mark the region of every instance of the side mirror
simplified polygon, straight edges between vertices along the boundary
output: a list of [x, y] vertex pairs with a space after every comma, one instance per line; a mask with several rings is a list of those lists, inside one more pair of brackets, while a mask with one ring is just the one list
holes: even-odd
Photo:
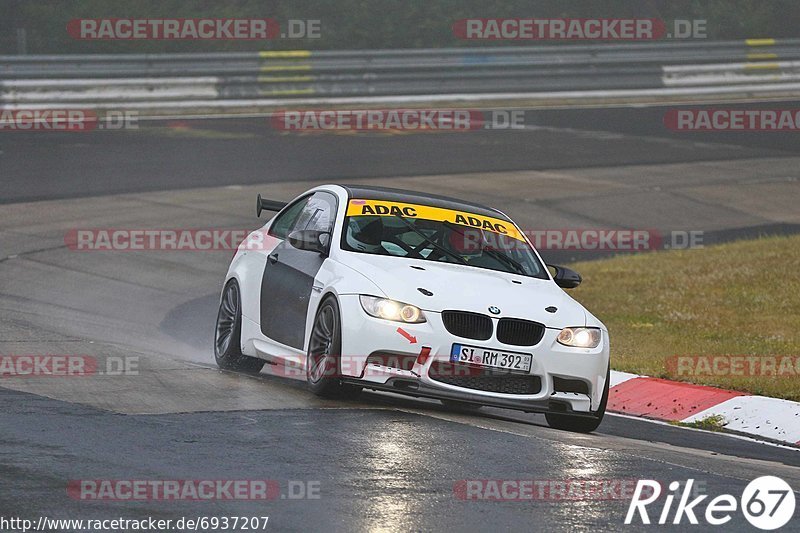
[[582, 281], [582, 277], [577, 272], [565, 267], [554, 265], [546, 265], [550, 268], [554, 270], [553, 279], [558, 286], [565, 289], [569, 289], [578, 287]]
[[291, 246], [301, 250], [317, 252], [327, 256], [328, 249], [328, 245], [330, 241], [330, 233], [316, 230], [299, 230], [293, 232], [288, 235], [288, 239]]

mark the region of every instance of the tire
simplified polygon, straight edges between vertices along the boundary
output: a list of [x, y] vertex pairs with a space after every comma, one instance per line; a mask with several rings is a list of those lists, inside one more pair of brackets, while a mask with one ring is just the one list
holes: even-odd
[[455, 400], [445, 399], [441, 399], [440, 402], [446, 407], [453, 410], [467, 411], [472, 412], [479, 410], [483, 406], [476, 404]]
[[341, 315], [337, 301], [334, 297], [328, 296], [321, 303], [315, 316], [309, 341], [306, 363], [306, 375], [309, 388], [316, 395], [328, 398], [354, 398], [360, 394], [361, 387], [341, 383], [340, 359], [342, 342], [341, 335]]
[[226, 285], [221, 298], [217, 318], [214, 342], [214, 350], [216, 363], [221, 369], [238, 371], [253, 374], [259, 373], [265, 364], [263, 360], [242, 354], [241, 349], [241, 329], [242, 319], [241, 300], [238, 282], [234, 279], [229, 281]]
[[595, 413], [593, 418], [547, 413], [545, 416], [549, 426], [555, 429], [565, 430], [573, 432], [588, 433], [595, 431], [599, 426], [603, 420], [608, 400], [609, 392], [610, 366], [606, 378], [605, 385], [599, 408]]

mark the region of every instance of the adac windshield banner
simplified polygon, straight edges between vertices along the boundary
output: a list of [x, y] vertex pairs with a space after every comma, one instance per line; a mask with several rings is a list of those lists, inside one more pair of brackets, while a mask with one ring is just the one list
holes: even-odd
[[485, 216], [467, 212], [437, 207], [415, 204], [377, 200], [351, 199], [348, 205], [346, 216], [399, 216], [410, 219], [420, 219], [443, 222], [447, 222], [466, 227], [485, 230], [525, 242], [525, 238], [511, 222], [497, 218]]

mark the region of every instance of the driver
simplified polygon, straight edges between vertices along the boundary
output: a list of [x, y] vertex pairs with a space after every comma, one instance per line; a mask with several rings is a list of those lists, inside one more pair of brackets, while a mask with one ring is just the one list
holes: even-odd
[[375, 217], [361, 227], [356, 218], [351, 219], [346, 232], [346, 240], [349, 246], [353, 249], [369, 253], [378, 254], [384, 254], [386, 251], [382, 244], [384, 232], [384, 227], [382, 217]]

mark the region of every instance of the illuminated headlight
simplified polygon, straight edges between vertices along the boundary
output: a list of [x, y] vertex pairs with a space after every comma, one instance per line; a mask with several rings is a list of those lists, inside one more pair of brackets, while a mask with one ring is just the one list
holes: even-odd
[[596, 328], [574, 327], [568, 327], [561, 330], [557, 340], [560, 343], [567, 346], [583, 348], [594, 348], [599, 345], [601, 338], [601, 330]]
[[360, 300], [362, 307], [367, 314], [374, 317], [389, 320], [408, 323], [422, 323], [427, 321], [423, 313], [418, 307], [388, 299], [370, 296], [361, 295]]

